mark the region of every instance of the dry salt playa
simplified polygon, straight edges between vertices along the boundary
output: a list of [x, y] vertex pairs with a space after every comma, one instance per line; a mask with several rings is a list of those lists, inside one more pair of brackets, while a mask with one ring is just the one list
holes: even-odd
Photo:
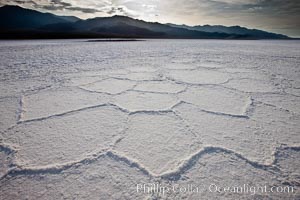
[[238, 41], [204, 40], [158, 40], [113, 42], [87, 42], [83, 40], [38, 40], [34, 41], [0, 41], [0, 196], [0, 200], [35, 199], [104, 199], [283, 199], [300, 199], [300, 171], [300, 43], [296, 41]]

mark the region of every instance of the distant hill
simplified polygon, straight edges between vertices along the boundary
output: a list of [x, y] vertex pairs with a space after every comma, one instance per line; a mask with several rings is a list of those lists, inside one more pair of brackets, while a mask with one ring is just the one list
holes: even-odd
[[45, 38], [104, 38], [113, 37], [136, 38], [176, 38], [199, 39], [287, 39], [288, 37], [283, 35], [257, 30], [252, 30], [236, 26], [237, 27], [213, 26], [197, 26], [193, 27], [182, 25], [153, 23], [122, 16], [104, 17], [100, 17], [84, 20], [71, 16], [59, 16], [52, 14], [39, 12], [34, 10], [26, 9], [16, 6], [4, 6], [0, 8], [0, 38], [5, 39]]
[[1, 30], [8, 29], [34, 29], [49, 24], [68, 22], [74, 22], [78, 20], [80, 19], [75, 17], [61, 16], [57, 16], [53, 14], [47, 13], [42, 13], [34, 10], [26, 9], [16, 6], [4, 6], [0, 8], [0, 28]]
[[[78, 21], [73, 24], [73, 28], [79, 31], [86, 31], [102, 33], [105, 29], [105, 33], [110, 33], [120, 35], [133, 35], [137, 37], [172, 38], [224, 38], [237, 38], [241, 37], [240, 35], [219, 33], [209, 33], [181, 28], [178, 28], [163, 24], [158, 23], [146, 22], [142, 20], [133, 19], [125, 16], [115, 16], [111, 17], [101, 17], [90, 19]], [[135, 31], [133, 32], [133, 28]]]
[[81, 20], [81, 19], [74, 16], [57, 16], [60, 18], [68, 22], [75, 22]]
[[284, 35], [280, 34], [272, 33], [256, 29], [248, 29], [244, 27], [236, 26], [232, 26], [228, 27], [220, 25], [209, 25], [199, 26], [201, 25], [195, 26], [180, 25], [172, 24], [167, 24], [167, 25], [178, 28], [184, 28], [190, 30], [201, 31], [210, 33], [214, 33], [216, 32], [221, 33], [232, 34], [247, 35], [255, 38], [264, 39], [287, 39], [288, 37]]

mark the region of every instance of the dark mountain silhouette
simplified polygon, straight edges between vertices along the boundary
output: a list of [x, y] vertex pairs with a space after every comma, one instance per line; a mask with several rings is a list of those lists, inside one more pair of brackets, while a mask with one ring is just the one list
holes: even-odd
[[287, 39], [287, 36], [265, 32], [258, 30], [250, 30], [245, 28], [239, 27], [209, 26], [199, 26], [191, 27], [183, 25], [165, 24], [147, 22], [123, 16], [104, 17], [100, 17], [84, 20], [71, 16], [59, 16], [48, 13], [42, 13], [34, 10], [26, 9], [16, 6], [4, 6], [0, 8], [0, 38], [5, 39], [45, 38], [107, 38], [111, 37], [114, 38], [118, 37], [131, 38], [177, 38], [200, 39]]
[[38, 28], [45, 25], [50, 24], [68, 22], [74, 22], [78, 20], [80, 18], [64, 16], [63, 17], [54, 15], [49, 13], [42, 13], [34, 10], [26, 9], [16, 6], [4, 6], [0, 8], [0, 26], [1, 30], [6, 29], [31, 29]]
[[241, 35], [218, 33], [209, 33], [192, 30], [181, 28], [176, 28], [163, 24], [158, 23], [146, 22], [142, 20], [133, 19], [125, 16], [114, 16], [112, 17], [101, 17], [85, 20], [78, 21], [73, 24], [73, 28], [77, 30], [93, 32], [101, 33], [105, 32], [106, 33], [110, 33], [118, 35], [132, 35], [136, 37], [148, 37], [171, 38], [228, 38], [232, 37], [237, 38]]
[[57, 16], [60, 18], [68, 22], [75, 22], [81, 20], [81, 19], [74, 16]]
[[280, 34], [272, 33], [256, 29], [248, 29], [244, 27], [236, 26], [232, 26], [228, 27], [220, 25], [216, 25], [212, 26], [213, 25], [209, 25], [199, 26], [201, 25], [195, 26], [180, 25], [172, 24], [167, 24], [170, 26], [178, 28], [184, 28], [189, 30], [193, 30], [206, 32], [213, 33], [217, 32], [222, 33], [231, 34], [248, 35], [262, 39], [287, 39], [288, 37], [284, 35]]

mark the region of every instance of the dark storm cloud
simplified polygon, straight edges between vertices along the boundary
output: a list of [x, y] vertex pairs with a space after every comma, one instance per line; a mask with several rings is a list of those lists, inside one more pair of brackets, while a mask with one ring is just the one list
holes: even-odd
[[59, 0], [50, 0], [50, 1], [53, 5], [57, 5], [67, 7], [71, 7], [72, 5], [72, 4], [64, 2], [65, 1]]
[[108, 11], [107, 10], [107, 14], [112, 15], [112, 14], [116, 14], [118, 10], [122, 12], [122, 8], [120, 9], [113, 7]]
[[111, 7], [109, 11], [105, 12], [109, 15], [124, 15], [130, 17], [136, 17], [138, 16], [128, 11], [127, 7], [123, 6], [119, 6], [121, 7]]
[[5, 5], [12, 4], [17, 5], [30, 4], [34, 5], [37, 3], [33, 0], [26, 0], [28, 1], [20, 0], [0, 0], [0, 5]]
[[119, 13], [126, 14], [127, 14], [125, 10], [123, 9], [125, 8], [119, 7], [112, 7], [111, 10], [107, 11], [107, 14], [112, 15]]
[[79, 11], [85, 13], [93, 13], [102, 12], [102, 11], [95, 9], [89, 8], [75, 7], [74, 6], [66, 8], [71, 11]]
[[[38, 9], [42, 9], [52, 11], [59, 11], [64, 10], [75, 11], [79, 11], [83, 13], [94, 13], [101, 12], [100, 10], [93, 8], [88, 8], [75, 6], [70, 3], [65, 2], [62, 0], [50, 0], [46, 1], [32, 0], [26, 1], [28, 0], [1, 0], [0, 4], [3, 5], [9, 4], [20, 5], [27, 5], [34, 8]], [[40, 3], [43, 2], [43, 4]]]

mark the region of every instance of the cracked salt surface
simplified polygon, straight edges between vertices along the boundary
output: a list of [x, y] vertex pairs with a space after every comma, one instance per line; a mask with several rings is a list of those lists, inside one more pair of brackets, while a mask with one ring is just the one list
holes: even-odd
[[182, 91], [186, 88], [184, 85], [172, 83], [173, 82], [161, 81], [150, 81], [148, 82], [143, 82], [138, 84], [134, 89], [134, 90], [139, 91], [149, 92], [164, 93], [178, 93]]
[[96, 77], [90, 76], [92, 77], [86, 76], [88, 77], [85, 76], [81, 77], [72, 77], [63, 84], [66, 86], [81, 86], [93, 83], [99, 81], [103, 80], [104, 78], [105, 77], [101, 77], [95, 76]]
[[289, 111], [283, 109], [277, 108], [271, 105], [266, 105], [261, 103], [257, 103], [254, 110], [251, 114], [251, 118], [261, 124], [268, 133], [279, 143], [287, 144], [293, 146], [299, 144], [300, 138], [300, 131], [298, 127], [299, 125], [300, 116], [291, 114]]
[[[206, 40], [153, 40], [136, 43], [86, 43], [79, 40], [37, 41], [3, 41], [0, 45], [1, 56], [0, 69], [0, 199], [190, 199], [299, 199], [300, 114], [299, 105], [299, 41], [228, 41]], [[209, 192], [208, 188], [211, 183], [224, 187], [249, 185], [286, 186], [295, 186], [297, 190], [293, 193], [242, 194]], [[136, 193], [136, 184], [159, 183], [165, 185], [200, 185], [204, 187], [201, 193], [185, 193], [175, 192], [167, 195]]]
[[169, 74], [170, 79], [186, 83], [195, 84], [219, 84], [227, 82], [230, 78], [230, 75], [225, 73], [220, 72], [211, 70], [207, 70], [199, 69], [200, 70], [182, 71], [170, 71]]
[[109, 106], [104, 106], [97, 108], [89, 109], [64, 116], [54, 117], [50, 119], [21, 124], [15, 127], [4, 134], [4, 139], [7, 144], [16, 144], [18, 147], [17, 159], [19, 164], [23, 166], [33, 166], [61, 164], [80, 159], [88, 154], [95, 152], [98, 149], [103, 149], [109, 147], [110, 144], [114, 142], [116, 136], [121, 133], [124, 128], [126, 123], [127, 115], [119, 110]]
[[168, 63], [164, 66], [162, 67], [172, 70], [186, 70], [197, 69], [197, 66], [193, 65], [189, 64], [191, 63], [174, 62], [170, 62], [172, 63]]
[[[257, 95], [257, 97], [255, 97], [257, 101], [260, 101], [264, 103], [269, 104], [280, 109], [282, 109], [286, 110], [290, 112], [294, 112], [298, 114], [300, 114], [300, 97], [291, 96], [286, 94], [285, 95], [279, 94], [265, 94], [261, 95]], [[288, 99], [287, 97], [288, 95]]]
[[102, 93], [115, 94], [121, 93], [127, 90], [128, 90], [132, 89], [135, 85], [135, 82], [126, 80], [121, 80], [115, 79], [109, 78], [111, 79], [107, 79], [93, 83], [92, 83], [82, 86], [81, 87], [89, 91], [102, 92]]
[[298, 97], [300, 97], [300, 88], [287, 88], [286, 91], [288, 93], [294, 95]]
[[20, 99], [18, 98], [2, 98], [4, 99], [0, 99], [0, 111], [1, 115], [0, 122], [0, 132], [3, 131], [4, 131], [9, 128], [16, 124], [18, 119], [20, 116], [21, 112], [20, 103]]
[[186, 157], [194, 151], [198, 149], [202, 146], [200, 141], [197, 141], [197, 137], [191, 133], [189, 129], [183, 123], [180, 118], [171, 113], [165, 114], [157, 114], [155, 115], [142, 113], [131, 116], [129, 123], [130, 125], [124, 134], [124, 138], [116, 145], [115, 150], [129, 157], [139, 161], [143, 166], [147, 166], [152, 173], [156, 174], [160, 174], [169, 170], [176, 168], [182, 159]]
[[12, 150], [8, 147], [4, 145], [0, 145], [0, 177], [2, 177], [6, 175], [9, 171], [9, 170], [13, 165], [13, 159], [15, 151]]
[[160, 80], [160, 77], [157, 76], [157, 74], [148, 72], [132, 72], [134, 73], [130, 73], [123, 75], [119, 75], [113, 76], [111, 77], [126, 79], [134, 81], [143, 81], [150, 80], [148, 81], [153, 80]]
[[[62, 171], [58, 170], [51, 173], [41, 173], [29, 172], [26, 174], [15, 175], [15, 178], [4, 181], [0, 180], [1, 188], [1, 195], [7, 199], [34, 199], [72, 199], [76, 196], [77, 199], [141, 199], [146, 196], [140, 193], [136, 193], [134, 189], [125, 190], [124, 188], [128, 188], [137, 183], [145, 183], [149, 182], [149, 178], [135, 168], [131, 168], [107, 156], [102, 156], [88, 163], [80, 163]], [[15, 193], [10, 189], [15, 188]]]
[[275, 143], [273, 137], [266, 131], [257, 123], [251, 120], [239, 117], [219, 115], [218, 113], [214, 114], [204, 112], [199, 108], [195, 106], [187, 104], [182, 104], [174, 108], [175, 112], [180, 116], [187, 121], [191, 128], [197, 135], [200, 139], [204, 146], [217, 146], [227, 148], [240, 153], [246, 157], [254, 161], [261, 163], [268, 163], [272, 162], [273, 157], [272, 155], [274, 150], [273, 148]]
[[54, 115], [59, 115], [88, 107], [91, 107], [99, 105], [108, 103], [108, 96], [104, 94], [100, 94], [87, 92], [79, 89], [73, 88], [60, 88], [58, 89], [44, 90], [38, 93], [33, 94], [24, 96], [23, 101], [23, 117], [19, 120], [24, 121], [50, 117]]
[[[232, 187], [243, 186], [244, 184], [255, 185], [265, 185], [269, 188], [275, 185], [284, 185], [284, 176], [279, 176], [280, 173], [270, 167], [266, 167], [262, 169], [244, 160], [233, 154], [223, 154], [222, 151], [212, 151], [196, 159], [195, 163], [187, 172], [184, 177], [177, 181], [177, 184], [182, 185], [189, 185], [200, 186], [200, 193], [183, 193], [178, 192], [167, 197], [162, 199], [198, 199], [201, 193], [201, 197], [210, 197], [207, 199], [225, 199], [229, 200], [236, 199], [263, 199], [268, 198], [268, 194], [261, 194], [252, 192], [248, 192], [240, 193], [233, 193], [227, 192], [225, 193], [211, 192], [204, 186], [210, 186], [212, 183], [220, 188], [221, 187]], [[297, 195], [289, 195], [281, 193], [272, 193], [272, 199], [297, 199]], [[290, 160], [281, 162], [280, 165], [284, 165], [289, 164]], [[286, 173], [292, 173], [291, 168]], [[211, 187], [212, 191], [214, 191], [215, 187]], [[287, 151], [286, 154], [294, 153]]]
[[180, 100], [199, 106], [201, 109], [212, 112], [217, 112], [225, 114], [241, 116], [246, 116], [246, 112], [251, 103], [251, 98], [247, 95], [236, 92], [225, 88], [219, 87], [189, 87], [188, 89], [179, 95]]
[[251, 93], [260, 92], [267, 93], [267, 92], [271, 93], [272, 92], [278, 92], [278, 89], [273, 85], [271, 83], [264, 80], [248, 79], [236, 79], [234, 80], [230, 80], [228, 83], [224, 84], [225, 86], [236, 89], [240, 91], [247, 92], [253, 92]]
[[123, 109], [130, 111], [128, 112], [147, 111], [161, 111], [170, 110], [172, 106], [176, 104], [178, 102], [177, 98], [173, 95], [164, 94], [152, 93], [144, 93], [136, 91], [131, 91], [118, 95], [116, 95], [113, 100], [115, 104]]
[[155, 72], [159, 69], [152, 67], [138, 66], [136, 67], [132, 67], [128, 68], [129, 71], [134, 72], [151, 72], [149, 73], [154, 72]]

